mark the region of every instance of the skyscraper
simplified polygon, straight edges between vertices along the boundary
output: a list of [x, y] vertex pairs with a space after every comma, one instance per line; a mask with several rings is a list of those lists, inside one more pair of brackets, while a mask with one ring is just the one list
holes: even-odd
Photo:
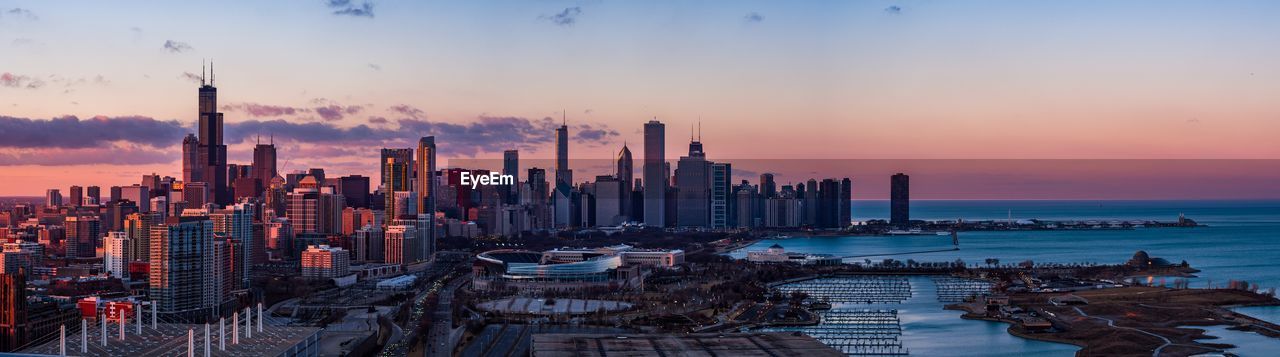
[[710, 227], [710, 164], [706, 159], [702, 144], [699, 140], [691, 138], [688, 156], [680, 157], [675, 172], [675, 185], [677, 189], [677, 220], [676, 225], [682, 227]]
[[337, 193], [343, 196], [350, 207], [361, 208], [368, 208], [370, 197], [370, 181], [369, 177], [358, 175], [338, 177]]
[[84, 198], [83, 191], [83, 187], [74, 185], [69, 187], [69, 197], [67, 204], [71, 206], [76, 207], [83, 205]]
[[200, 150], [199, 141], [194, 134], [189, 134], [184, 137], [182, 144], [182, 155], [183, 175], [182, 180], [185, 182], [194, 182], [203, 180], [203, 166], [200, 162]]
[[65, 248], [65, 256], [69, 258], [93, 258], [96, 254], [96, 248], [101, 238], [102, 229], [101, 222], [97, 216], [85, 215], [73, 215], [67, 217], [64, 222], [66, 231], [64, 244]]
[[202, 73], [201, 86], [198, 91], [198, 148], [197, 152], [198, 166], [203, 170], [201, 179], [196, 181], [204, 182], [208, 184], [212, 202], [224, 205], [230, 203], [231, 199], [227, 183], [227, 174], [226, 147], [223, 142], [223, 114], [217, 111], [217, 90], [214, 84], [214, 76], [211, 68], [209, 75], [210, 79], [206, 85]]
[[432, 223], [434, 223], [436, 182], [435, 178], [436, 164], [436, 155], [437, 151], [434, 136], [421, 137], [418, 144], [416, 175], [416, 188], [418, 200], [417, 207], [417, 214], [425, 214], [431, 216]]
[[101, 197], [100, 186], [88, 186], [86, 189], [86, 199], [90, 202], [95, 205], [102, 204]]
[[126, 232], [118, 231], [109, 232], [103, 243], [104, 270], [113, 277], [121, 279], [128, 279], [128, 271], [127, 264], [134, 259], [128, 255], [131, 247], [131, 243]]
[[[511, 176], [515, 182], [522, 182], [519, 178], [519, 154], [518, 150], [506, 150], [503, 154], [503, 167], [502, 174]], [[512, 184], [505, 191], [505, 198], [504, 203], [509, 204], [519, 204], [519, 184]]]
[[773, 198], [777, 196], [777, 187], [774, 178], [774, 174], [770, 173], [762, 173], [760, 176], [760, 191], [759, 193], [762, 199]]
[[277, 166], [277, 157], [276, 148], [274, 144], [273, 136], [271, 136], [268, 144], [261, 144], [260, 141], [256, 144], [253, 151], [252, 178], [256, 180], [259, 187], [259, 192], [265, 191], [271, 180], [278, 175]]
[[723, 229], [731, 227], [734, 216], [733, 207], [735, 203], [732, 193], [733, 189], [732, 182], [732, 169], [730, 163], [711, 163], [709, 168], [710, 170], [710, 224], [712, 228]]
[[644, 125], [644, 148], [643, 169], [644, 201], [644, 216], [646, 225], [654, 227], [666, 227], [666, 203], [665, 198], [668, 184], [666, 175], [665, 160], [665, 125], [655, 119], [650, 121]]
[[241, 203], [228, 206], [224, 209], [216, 210], [209, 215], [213, 223], [214, 234], [230, 238], [233, 242], [230, 253], [231, 260], [234, 264], [229, 267], [232, 273], [234, 284], [238, 284], [241, 289], [249, 287], [250, 273], [252, 265], [248, 248], [257, 245], [253, 240], [253, 218], [255, 214], [253, 205], [246, 203]]
[[890, 214], [890, 224], [900, 227], [904, 227], [909, 224], [909, 176], [902, 173], [897, 173], [891, 177]]
[[845, 228], [850, 226], [852, 222], [851, 212], [852, 188], [852, 184], [851, 179], [846, 177], [841, 180], [840, 192], [838, 200], [839, 208], [838, 228]]
[[28, 338], [26, 285], [25, 278], [25, 272], [20, 272], [16, 274], [0, 274], [0, 352], [12, 352], [26, 343]]
[[573, 183], [571, 175], [573, 175], [569, 168], [568, 153], [569, 137], [567, 124], [562, 124], [556, 131], [556, 137], [555, 186], [557, 190], [572, 187]]
[[[382, 188], [382, 192], [385, 200], [384, 209], [385, 213], [385, 220], [389, 225], [392, 220], [398, 218], [392, 213], [397, 211], [394, 193], [398, 191], [410, 191], [410, 175], [411, 169], [409, 160], [404, 160], [398, 157], [391, 156], [389, 157], [384, 157], [385, 164], [382, 170], [384, 177]], [[387, 149], [383, 149], [385, 154]]]
[[[412, 148], [396, 149], [382, 148], [380, 155], [380, 171], [379, 184], [384, 186], [387, 182], [388, 170], [388, 164], [390, 159], [394, 158], [396, 162], [407, 165], [409, 176], [411, 178], [414, 170], [412, 164], [414, 153]], [[387, 187], [383, 187], [383, 193], [396, 191]], [[409, 185], [409, 181], [405, 181], [404, 185]], [[406, 189], [398, 189], [401, 190], [408, 190]]]
[[156, 304], [159, 313], [185, 320], [194, 320], [208, 316], [221, 301], [219, 285], [213, 282], [218, 276], [215, 271], [218, 265], [214, 249], [213, 224], [206, 216], [184, 216], [180, 217], [169, 217], [163, 225], [154, 226], [151, 233], [151, 249], [149, 271], [150, 298]]
[[632, 211], [631, 197], [633, 189], [634, 177], [634, 164], [632, 155], [625, 142], [623, 147], [619, 153], [616, 164], [615, 176], [620, 182], [620, 206], [620, 215], [627, 220], [634, 220], [634, 215]]
[[46, 192], [46, 196], [45, 205], [49, 207], [57, 207], [63, 205], [63, 198], [59, 189], [48, 189]]

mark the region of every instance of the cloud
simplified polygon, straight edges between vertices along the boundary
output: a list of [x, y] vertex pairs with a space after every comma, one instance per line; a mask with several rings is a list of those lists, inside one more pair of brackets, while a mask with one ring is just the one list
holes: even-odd
[[331, 13], [334, 15], [343, 16], [364, 17], [373, 18], [374, 16], [373, 10], [374, 6], [373, 2], [365, 1], [358, 5], [353, 4], [350, 0], [327, 0], [326, 5], [330, 8], [335, 10]]
[[345, 115], [356, 114], [360, 112], [364, 107], [358, 105], [348, 106], [345, 107], [340, 105], [329, 105], [314, 108], [315, 113], [321, 116], [322, 119], [330, 121], [343, 119]]
[[223, 110], [244, 113], [252, 117], [281, 116], [287, 116], [309, 111], [307, 108], [300, 108], [245, 102], [247, 103], [234, 103], [221, 106]]
[[138, 34], [142, 33], [143, 32], [142, 28], [135, 26], [131, 27], [130, 26], [130, 30], [135, 33]]
[[889, 14], [896, 15], [901, 14], [901, 13], [903, 9], [899, 6], [895, 5], [885, 8], [883, 11]]
[[371, 63], [370, 62], [367, 66], [372, 69], [376, 71], [380, 71], [382, 70], [382, 66], [377, 64]]
[[43, 43], [30, 38], [16, 38], [11, 41], [11, 45], [15, 47], [30, 47], [39, 46], [43, 45]]
[[419, 119], [425, 118], [427, 116], [423, 110], [407, 105], [402, 104], [400, 105], [392, 106], [390, 111], [403, 115], [408, 116], [412, 118]]
[[570, 26], [575, 24], [578, 17], [582, 12], [580, 7], [575, 6], [566, 8], [559, 13], [552, 15], [545, 15], [538, 17], [541, 19], [547, 20], [559, 26]]
[[60, 148], [67, 149], [100, 148], [119, 142], [156, 148], [168, 147], [180, 142], [188, 128], [176, 120], [159, 120], [143, 116], [122, 116], [116, 117], [96, 116], [84, 119], [73, 116], [66, 116], [45, 120], [13, 117], [0, 115], [0, 148]]
[[370, 116], [368, 119], [369, 123], [374, 124], [384, 124], [388, 123], [388, 121], [385, 117], [377, 116]]
[[31, 20], [36, 20], [39, 18], [34, 13], [27, 9], [21, 8], [11, 8], [2, 12], [8, 17], [14, 17], [26, 19]]
[[[243, 141], [259, 133], [274, 133], [277, 141], [288, 140], [311, 144], [381, 147], [410, 146], [421, 136], [437, 135], [443, 154], [473, 156], [482, 152], [499, 152], [506, 149], [530, 149], [551, 144], [557, 123], [551, 118], [533, 119], [509, 116], [482, 116], [468, 123], [450, 123], [429, 121], [424, 119], [408, 118], [389, 120], [379, 117], [371, 117], [370, 122], [385, 120], [393, 125], [375, 127], [363, 124], [350, 127], [342, 127], [326, 122], [291, 122], [279, 119], [273, 120], [251, 120], [226, 124], [227, 142], [231, 143]], [[585, 144], [602, 144], [619, 134], [603, 126], [584, 135], [580, 133], [574, 138]]]
[[0, 166], [27, 165], [50, 166], [79, 165], [138, 165], [171, 163], [179, 160], [180, 156], [168, 150], [123, 145], [109, 148], [77, 148], [73, 149], [59, 148], [24, 149], [0, 150]]
[[25, 75], [18, 75], [7, 72], [0, 73], [0, 87], [35, 89], [42, 87], [46, 84], [43, 80]]
[[744, 21], [750, 23], [758, 23], [764, 21], [764, 16], [756, 12], [748, 12], [743, 18]]
[[179, 78], [195, 83], [202, 83], [202, 76], [191, 72], [184, 72]]
[[166, 40], [163, 46], [165, 50], [166, 50], [172, 53], [182, 53], [190, 51], [195, 49], [188, 44], [184, 42], [180, 42], [172, 40]]

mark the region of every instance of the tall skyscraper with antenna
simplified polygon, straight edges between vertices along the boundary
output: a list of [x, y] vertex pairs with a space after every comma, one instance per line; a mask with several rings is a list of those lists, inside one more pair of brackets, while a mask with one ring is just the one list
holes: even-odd
[[556, 129], [556, 156], [555, 169], [556, 177], [555, 177], [557, 189], [560, 189], [562, 182], [564, 187], [572, 187], [572, 173], [569, 167], [568, 155], [569, 137], [567, 122], [567, 118], [562, 118], [562, 126]]
[[201, 85], [198, 91], [198, 129], [197, 166], [203, 166], [199, 182], [205, 182], [210, 188], [212, 201], [225, 206], [231, 202], [230, 192], [227, 188], [227, 174], [226, 147], [223, 142], [223, 113], [217, 112], [217, 91], [212, 63], [210, 64], [207, 83], [202, 65]]

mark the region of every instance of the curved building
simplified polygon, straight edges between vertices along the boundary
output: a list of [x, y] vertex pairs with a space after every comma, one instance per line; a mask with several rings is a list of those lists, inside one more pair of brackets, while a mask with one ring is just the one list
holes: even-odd
[[479, 254], [473, 266], [474, 288], [478, 290], [575, 290], [589, 288], [623, 289], [639, 287], [642, 282], [640, 266], [624, 266], [622, 256], [618, 254], [595, 254], [572, 260], [558, 259], [552, 254], [518, 250], [496, 250]]

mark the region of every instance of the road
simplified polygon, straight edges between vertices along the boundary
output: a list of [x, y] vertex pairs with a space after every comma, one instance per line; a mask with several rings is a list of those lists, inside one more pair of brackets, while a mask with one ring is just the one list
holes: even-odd
[[423, 343], [427, 345], [426, 356], [448, 356], [452, 355], [452, 349], [447, 346], [453, 325], [452, 316], [452, 300], [457, 289], [470, 280], [470, 274], [464, 274], [453, 279], [440, 291], [438, 306], [432, 314], [432, 323], [427, 336]]

